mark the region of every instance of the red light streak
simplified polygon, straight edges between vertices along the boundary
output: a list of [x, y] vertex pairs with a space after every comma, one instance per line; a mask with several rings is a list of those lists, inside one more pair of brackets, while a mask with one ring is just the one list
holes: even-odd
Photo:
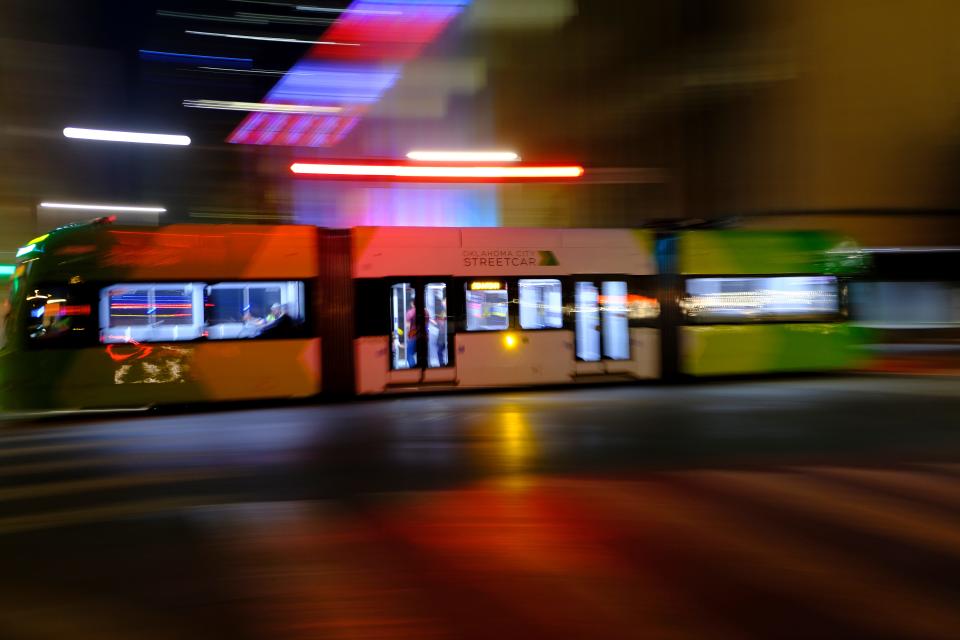
[[294, 162], [289, 169], [296, 175], [332, 178], [380, 178], [390, 180], [451, 181], [503, 181], [516, 180], [527, 181], [565, 179], [575, 179], [583, 176], [584, 170], [581, 166], [527, 166], [479, 165], [461, 166], [437, 165], [317, 163], [305, 162]]
[[58, 255], [79, 255], [89, 253], [96, 251], [96, 245], [74, 245], [60, 248], [54, 252]]
[[[106, 347], [106, 352], [111, 359], [115, 362], [121, 362], [131, 358], [142, 359], [150, 355], [154, 347], [143, 345], [134, 340], [130, 340], [127, 344], [111, 344]], [[135, 350], [129, 353], [120, 353], [116, 350], [126, 346], [133, 347]]]
[[147, 308], [150, 307], [160, 309], [191, 309], [192, 305], [188, 303], [165, 303], [157, 304], [152, 307], [146, 303], [142, 304], [130, 303], [116, 303], [111, 305], [111, 310], [116, 309], [123, 310]]
[[60, 307], [60, 315], [71, 316], [86, 316], [91, 314], [91, 305], [64, 305]]

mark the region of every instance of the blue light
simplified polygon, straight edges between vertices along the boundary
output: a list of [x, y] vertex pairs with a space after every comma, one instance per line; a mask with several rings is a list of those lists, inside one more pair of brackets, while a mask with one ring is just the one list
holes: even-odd
[[43, 305], [34, 310], [31, 311], [31, 316], [35, 318], [39, 318], [43, 316], [45, 312], [45, 305]]
[[294, 66], [274, 87], [263, 101], [270, 102], [304, 104], [356, 103], [365, 104], [376, 102], [386, 90], [393, 86], [399, 76], [400, 70], [399, 65], [333, 63], [309, 61], [301, 61]]
[[185, 62], [192, 61], [198, 63], [205, 63], [214, 62], [228, 67], [239, 68], [251, 68], [253, 62], [252, 58], [241, 58], [167, 52], [152, 50], [141, 50], [139, 52], [141, 59], [154, 61], [167, 62]]
[[492, 227], [500, 224], [497, 191], [497, 185], [462, 185], [443, 187], [424, 185], [369, 186], [363, 183], [343, 182], [319, 186], [314, 180], [294, 183], [295, 219], [297, 223], [337, 228], [346, 228], [359, 226]]
[[0, 276], [9, 276], [14, 274], [15, 270], [15, 265], [0, 265]]

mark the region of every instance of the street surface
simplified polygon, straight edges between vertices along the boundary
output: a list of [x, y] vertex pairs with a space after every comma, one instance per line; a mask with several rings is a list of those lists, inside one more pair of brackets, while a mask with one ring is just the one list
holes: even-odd
[[950, 377], [865, 376], [706, 383], [687, 386], [641, 386], [391, 398], [340, 404], [0, 423], [0, 639], [223, 639], [766, 638], [959, 638], [960, 619], [960, 381]]

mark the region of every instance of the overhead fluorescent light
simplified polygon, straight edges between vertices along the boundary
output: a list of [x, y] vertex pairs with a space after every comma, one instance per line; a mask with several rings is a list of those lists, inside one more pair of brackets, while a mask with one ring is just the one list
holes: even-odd
[[94, 204], [65, 203], [53, 202], [41, 202], [39, 206], [43, 208], [56, 209], [65, 209], [118, 212], [131, 213], [164, 213], [168, 210], [162, 207], [150, 207], [136, 206], [116, 205]]
[[107, 130], [67, 127], [62, 131], [65, 137], [76, 139], [103, 141], [184, 146], [188, 146], [191, 141], [189, 137], [184, 135], [177, 135]]

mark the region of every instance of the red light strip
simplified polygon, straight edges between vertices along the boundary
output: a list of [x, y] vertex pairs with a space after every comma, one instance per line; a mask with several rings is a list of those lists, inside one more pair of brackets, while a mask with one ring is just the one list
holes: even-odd
[[525, 180], [574, 179], [582, 176], [585, 170], [580, 166], [515, 166], [486, 165], [468, 166], [431, 165], [385, 165], [295, 162], [289, 168], [294, 174], [308, 176], [373, 178], [426, 180], [452, 180], [456, 181], [485, 180]]
[[62, 305], [60, 308], [60, 315], [73, 316], [90, 315], [91, 311], [91, 305]]

